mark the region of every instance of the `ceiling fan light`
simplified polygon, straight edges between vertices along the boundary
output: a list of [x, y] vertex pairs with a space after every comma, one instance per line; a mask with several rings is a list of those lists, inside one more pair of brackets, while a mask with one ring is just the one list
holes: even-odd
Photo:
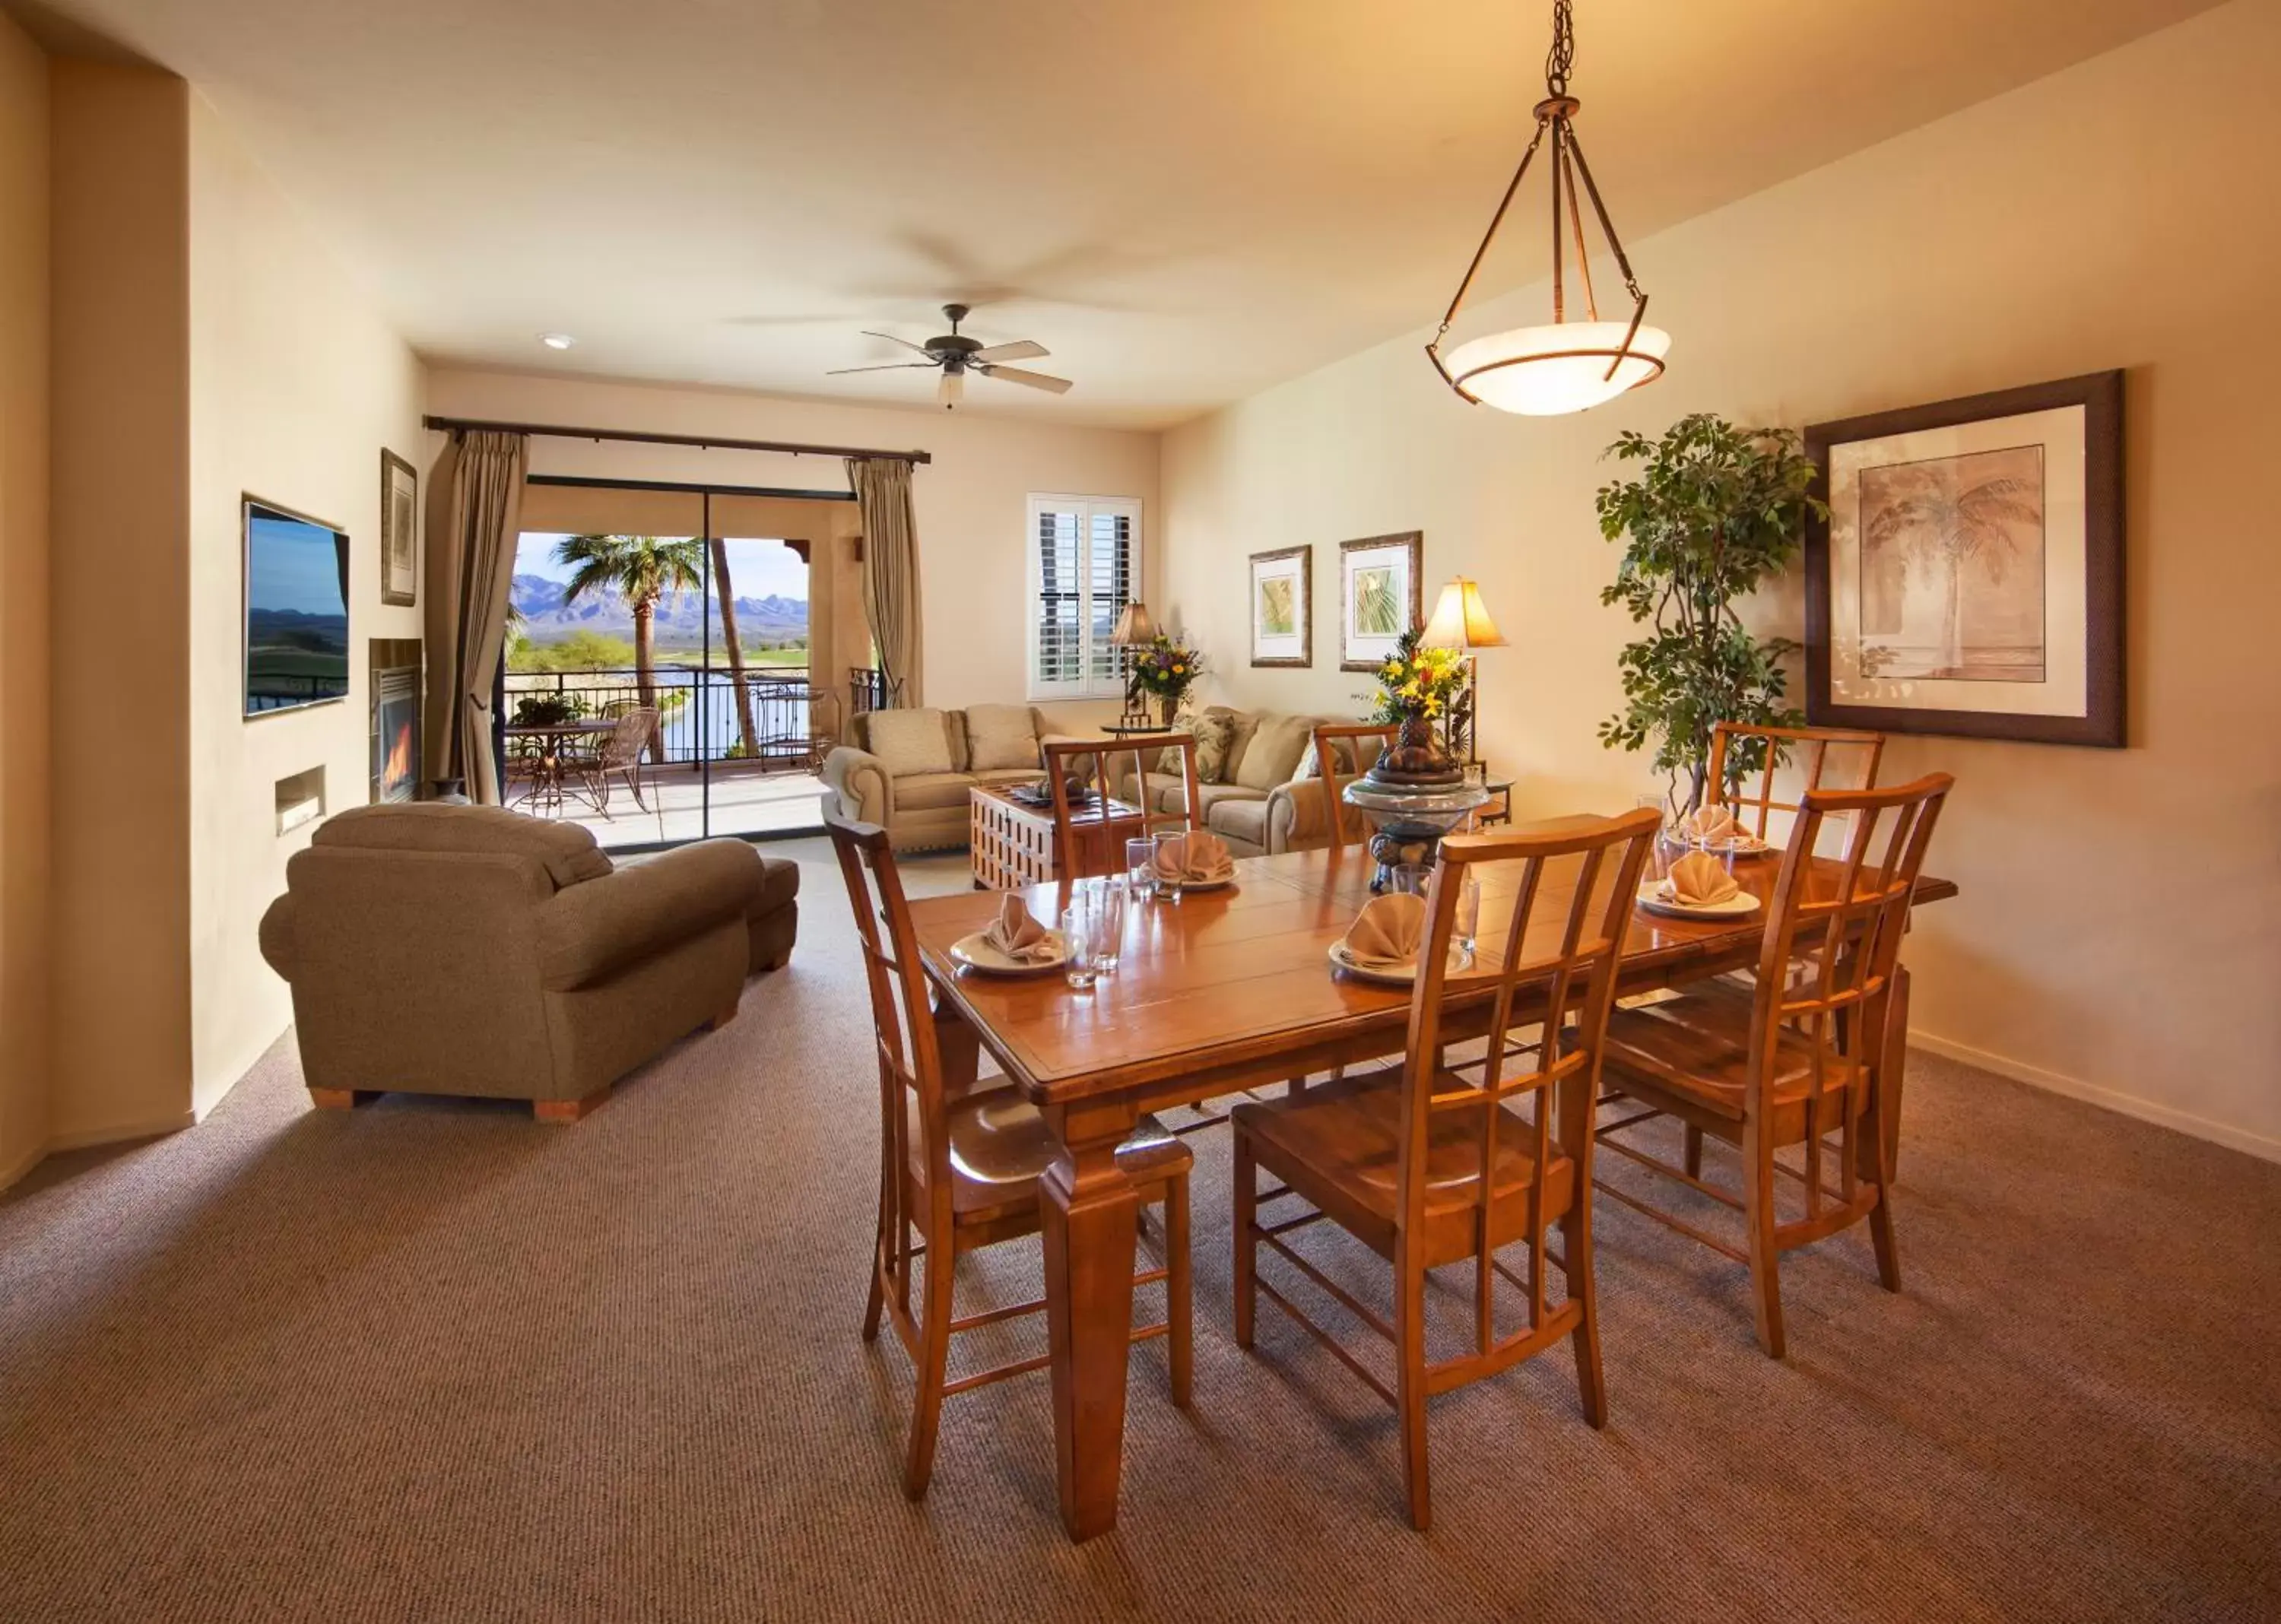
[[1463, 394], [1495, 408], [1524, 415], [1558, 415], [1589, 409], [1661, 375], [1672, 340], [1666, 330], [1643, 324], [1635, 331], [1620, 321], [1556, 323], [1517, 329], [1473, 339], [1457, 348], [1446, 360], [1450, 380]]

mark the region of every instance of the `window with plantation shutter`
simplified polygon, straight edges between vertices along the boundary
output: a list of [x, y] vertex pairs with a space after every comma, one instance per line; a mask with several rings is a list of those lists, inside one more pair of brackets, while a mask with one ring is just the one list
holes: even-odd
[[1029, 699], [1121, 699], [1125, 686], [1125, 656], [1109, 641], [1122, 609], [1138, 594], [1141, 573], [1140, 504], [1136, 499], [1032, 495], [1029, 500]]

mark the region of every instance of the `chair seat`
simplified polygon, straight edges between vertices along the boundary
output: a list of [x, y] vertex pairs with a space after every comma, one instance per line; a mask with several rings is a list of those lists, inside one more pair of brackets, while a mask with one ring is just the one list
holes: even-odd
[[[1681, 996], [1636, 1009], [1612, 1011], [1603, 1063], [1603, 1079], [1616, 1090], [1667, 1095], [1702, 1126], [1743, 1123], [1748, 1083], [1750, 1033], [1756, 1001], [1751, 990], [1715, 981], [1689, 988]], [[1791, 1142], [1804, 1135], [1805, 1105], [1812, 1088], [1816, 1059], [1812, 1043], [1793, 1028], [1779, 1029], [1770, 1098], [1776, 1142]], [[1857, 1115], [1867, 1100], [1863, 1068], [1852, 1062], [1828, 1056], [1821, 1063], [1823, 1089], [1845, 1094]]]
[[[1040, 1111], [1010, 1086], [972, 1093], [947, 1105], [953, 1213], [962, 1221], [1000, 1219], [1037, 1208], [1037, 1179], [1053, 1161], [1054, 1138]], [[1152, 1115], [1144, 1115], [1117, 1152], [1118, 1167], [1136, 1182], [1146, 1186], [1189, 1171], [1194, 1153]], [[916, 1157], [923, 1142], [916, 1094], [906, 1091], [908, 1139]]]
[[[1249, 1138], [1256, 1158], [1304, 1197], [1385, 1256], [1392, 1257], [1398, 1190], [1403, 1073], [1396, 1064], [1311, 1087], [1303, 1096], [1239, 1105], [1232, 1114], [1235, 1131]], [[1427, 1267], [1474, 1255], [1484, 1114], [1479, 1109], [1450, 1109], [1432, 1113], [1426, 1200]], [[1540, 1175], [1534, 1157], [1535, 1129], [1512, 1110], [1500, 1105], [1492, 1177], [1493, 1191], [1492, 1246], [1526, 1238], [1527, 1195]], [[1545, 1219], [1549, 1223], [1565, 1214], [1575, 1191], [1574, 1164], [1557, 1152], [1543, 1172]], [[1436, 1081], [1437, 1092], [1470, 1087], [1468, 1079], [1445, 1071]]]

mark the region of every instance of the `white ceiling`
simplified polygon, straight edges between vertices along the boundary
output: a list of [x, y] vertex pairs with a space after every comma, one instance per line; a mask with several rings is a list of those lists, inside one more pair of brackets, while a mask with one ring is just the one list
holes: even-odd
[[[932, 391], [924, 372], [826, 380], [825, 369], [897, 358], [865, 325], [919, 337], [942, 329], [936, 306], [955, 297], [978, 306], [967, 329], [986, 342], [1035, 337], [1078, 387], [1063, 398], [978, 380], [971, 406], [1146, 427], [1174, 421], [1424, 324], [1439, 314], [1527, 135], [1550, 30], [1550, 0], [45, 0], [50, 10], [197, 83], [331, 240], [417, 348], [437, 360], [918, 404]], [[1627, 242], [2208, 8], [2200, 0], [1577, 0], [1579, 130]], [[1484, 275], [1483, 294], [1541, 275], [1544, 237], [1530, 208]], [[581, 343], [557, 358], [534, 335], [559, 329]]]

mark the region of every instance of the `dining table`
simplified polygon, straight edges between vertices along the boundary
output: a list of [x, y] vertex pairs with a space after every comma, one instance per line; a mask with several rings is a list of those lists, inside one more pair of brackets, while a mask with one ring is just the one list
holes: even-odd
[[[950, 956], [950, 945], [996, 918], [1000, 896], [975, 892], [913, 901], [910, 911], [926, 973], [935, 991], [947, 1090], [973, 1088], [985, 1052], [1045, 1117], [1055, 1146], [1040, 1197], [1059, 1513], [1070, 1537], [1084, 1542], [1116, 1526], [1121, 1473], [1138, 1203], [1114, 1153], [1146, 1112], [1403, 1054], [1411, 993], [1335, 972], [1327, 955], [1371, 897], [1372, 863], [1359, 847], [1334, 847], [1237, 860], [1233, 884], [1128, 908], [1118, 968], [1080, 990], [1058, 974], [1018, 978], [970, 973]], [[1635, 906], [1620, 954], [1618, 996], [1640, 994], [1758, 963], [1767, 909], [1721, 921], [1670, 917]], [[1492, 1014], [1486, 972], [1500, 966], [1512, 916], [1518, 864], [1481, 865], [1482, 887], [1474, 968], [1445, 982], [1444, 1035], [1456, 1041], [1484, 1036]], [[1551, 949], [1578, 872], [1549, 865], [1520, 955], [1524, 965]], [[1908, 999], [1906, 971], [1896, 971], [1883, 1063], [1898, 1105]], [[1762, 900], [1771, 893], [1782, 859], [1777, 851], [1734, 862], [1737, 882]], [[1021, 892], [1033, 916], [1050, 922], [1068, 900], [1066, 878]], [[1839, 863], [1817, 857], [1807, 883], [1826, 896], [1842, 881]], [[1921, 878], [1914, 901], [1930, 903], [1957, 894], [1952, 882]], [[1604, 820], [1578, 816], [1527, 825], [1550, 831]]]

